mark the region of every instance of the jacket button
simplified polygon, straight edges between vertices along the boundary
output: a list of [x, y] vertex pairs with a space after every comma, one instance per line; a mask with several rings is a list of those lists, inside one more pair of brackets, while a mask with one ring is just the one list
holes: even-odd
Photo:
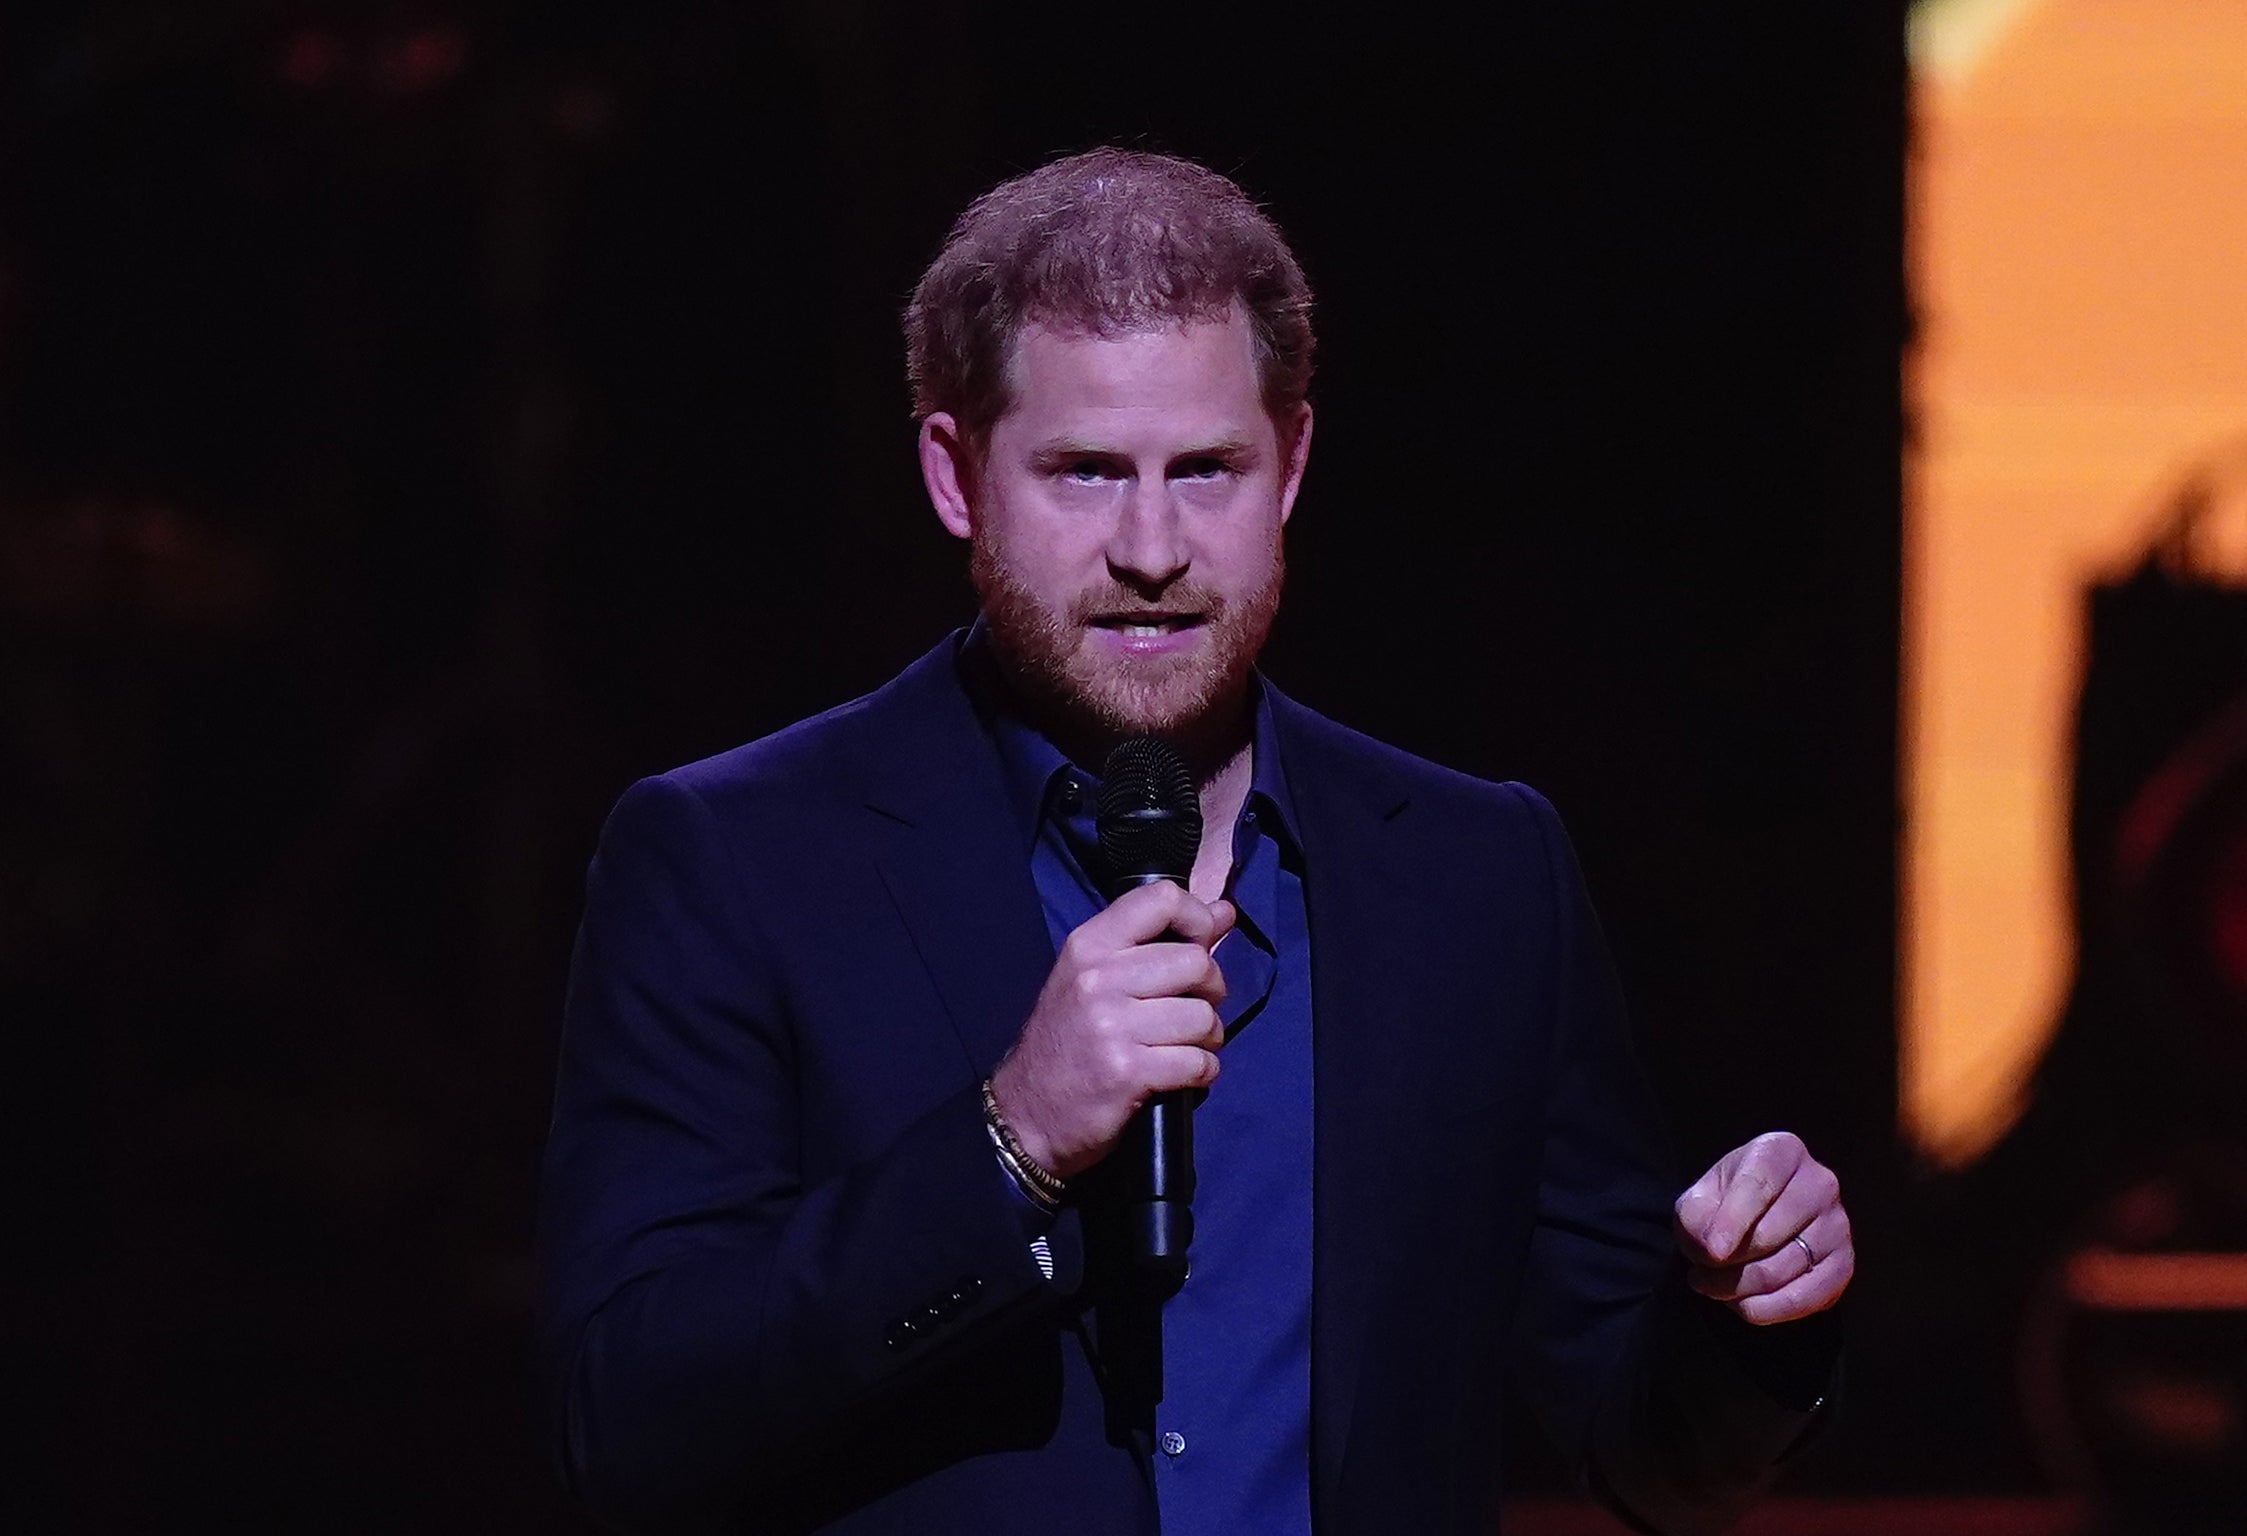
[[1166, 1456], [1175, 1457], [1182, 1455], [1186, 1449], [1187, 1443], [1184, 1435], [1176, 1431], [1162, 1433], [1159, 1440], [1159, 1447]]

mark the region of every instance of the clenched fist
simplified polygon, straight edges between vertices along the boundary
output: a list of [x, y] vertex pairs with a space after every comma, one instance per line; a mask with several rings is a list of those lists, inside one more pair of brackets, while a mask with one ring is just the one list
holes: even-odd
[[1851, 1281], [1855, 1261], [1850, 1221], [1840, 1201], [1838, 1177], [1811, 1156], [1801, 1139], [1784, 1131], [1764, 1134], [1726, 1155], [1675, 1202], [1675, 1233], [1690, 1267], [1689, 1282], [1697, 1292], [1720, 1302], [1750, 1324], [1768, 1324], [1797, 1320], [1833, 1306]]

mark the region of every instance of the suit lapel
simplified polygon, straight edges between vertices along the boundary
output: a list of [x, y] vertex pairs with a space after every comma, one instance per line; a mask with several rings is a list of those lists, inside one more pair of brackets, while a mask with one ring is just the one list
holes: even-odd
[[1017, 1036], [1054, 959], [1017, 814], [1007, 802], [996, 747], [962, 688], [954, 662], [955, 634], [875, 696], [862, 717], [867, 808], [889, 824], [876, 856], [883, 882], [956, 1031], [971, 1072], [987, 1077]]
[[1389, 1149], [1402, 1063], [1398, 1045], [1397, 991], [1386, 979], [1385, 959], [1411, 953], [1409, 893], [1391, 867], [1392, 822], [1407, 809], [1402, 789], [1362, 764], [1345, 762], [1324, 738], [1336, 729], [1275, 693], [1273, 713], [1290, 794], [1298, 808], [1304, 847], [1313, 980], [1314, 1178], [1312, 1369], [1313, 1506], [1321, 1526], [1333, 1530], [1339, 1521], [1338, 1500], [1366, 1336], [1377, 1308], [1376, 1282], [1383, 1265], [1401, 1260], [1378, 1239], [1392, 1172]]

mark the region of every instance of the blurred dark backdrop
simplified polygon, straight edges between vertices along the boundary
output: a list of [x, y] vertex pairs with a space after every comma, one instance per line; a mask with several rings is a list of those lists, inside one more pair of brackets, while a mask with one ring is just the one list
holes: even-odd
[[1904, 1486], [1956, 1426], [1926, 1420], [1897, 1298], [1893, 958], [1904, 61], [1901, 5], [1536, 6], [1435, 13], [826, 4], [83, 3], [10, 16], [0, 53], [0, 1006], [20, 1051], [4, 1099], [23, 1259], [0, 1282], [18, 1328], [12, 1371], [47, 1432], [12, 1498], [41, 1529], [574, 1530], [541, 1462], [526, 1377], [530, 1207], [577, 884], [606, 806], [630, 779], [730, 745], [872, 686], [971, 610], [962, 564], [918, 490], [895, 315], [950, 219], [977, 190], [1052, 153], [1115, 140], [1185, 152], [1235, 174], [1291, 231], [1322, 301], [1318, 452], [1291, 536], [1292, 587], [1268, 666], [1301, 699], [1418, 752], [1551, 793], [1580, 840], [1688, 1163], [1783, 1120], [1843, 1169], [1869, 1255], [1853, 1408], [1800, 1487]]

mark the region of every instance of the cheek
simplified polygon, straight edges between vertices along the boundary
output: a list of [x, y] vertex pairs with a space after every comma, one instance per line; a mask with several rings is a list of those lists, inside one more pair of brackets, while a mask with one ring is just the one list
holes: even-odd
[[1054, 571], [1083, 561], [1086, 552], [1099, 550], [1099, 529], [1103, 520], [1097, 508], [1073, 508], [1063, 499], [1018, 490], [994, 500], [979, 528], [1011, 565]]
[[1024, 541], [999, 544], [998, 553], [1017, 581], [1058, 605], [1063, 605], [1081, 584], [1082, 556], [1050, 540]]
[[1061, 547], [1052, 539], [1024, 538], [1019, 528], [996, 528], [985, 524], [974, 543], [971, 568], [979, 590], [994, 586], [1004, 589], [1011, 605], [1018, 613], [1041, 612], [1043, 623], [1056, 624], [1066, 621], [1073, 604], [1097, 581], [1097, 570], [1088, 576], [1083, 557]]
[[1227, 526], [1221, 538], [1210, 546], [1209, 556], [1229, 580], [1252, 585], [1263, 579], [1279, 560], [1281, 546], [1281, 527], [1275, 508], [1260, 508]]

